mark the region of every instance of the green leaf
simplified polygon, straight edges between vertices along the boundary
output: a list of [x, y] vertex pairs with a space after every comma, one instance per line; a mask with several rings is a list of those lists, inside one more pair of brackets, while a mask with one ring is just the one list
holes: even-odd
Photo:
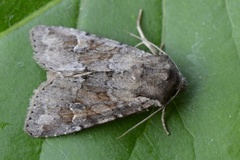
[[[0, 23], [4, 26], [0, 35], [0, 105], [0, 159], [58, 159], [142, 159], [239, 159], [240, 111], [240, 58], [240, 23], [239, 18], [240, 12], [239, 8], [240, 0], [233, 1], [185, 0], [178, 1], [160, 0], [117, 0], [113, 1], [109, 0], [55, 0], [48, 3], [31, 2], [30, 6], [27, 1], [19, 1], [19, 5], [8, 3], [7, 8], [16, 8], [21, 14], [14, 14], [15, 21], [8, 26], [7, 21], [0, 19]], [[165, 135], [161, 125], [160, 113], [156, 115], [121, 139], [116, 138], [152, 112], [147, 112], [127, 117], [108, 123], [84, 130], [75, 134], [53, 138], [35, 139], [29, 136], [22, 130], [30, 98], [34, 89], [38, 87], [40, 83], [46, 79], [44, 70], [40, 68], [32, 58], [32, 51], [27, 33], [33, 26], [41, 24], [62, 26], [78, 28], [98, 35], [116, 40], [134, 46], [140, 41], [129, 36], [127, 32], [137, 34], [136, 23], [138, 12], [141, 7], [143, 10], [142, 28], [148, 39], [157, 45], [161, 45], [161, 38], [165, 50], [178, 66], [188, 82], [188, 88], [177, 96], [167, 109], [166, 122], [171, 133], [170, 137]], [[9, 15], [5, 10], [0, 13], [0, 17]], [[3, 0], [0, 4], [1, 11], [6, 5]], [[24, 5], [29, 6], [23, 11]]]
[[12, 26], [23, 19], [25, 17], [32, 14], [35, 10], [45, 5], [49, 0], [33, 1], [28, 0], [24, 0], [18, 1], [20, 0], [15, 0], [7, 1], [1, 0], [0, 3], [0, 10], [1, 8], [0, 17], [0, 32], [1, 32], [8, 28]]

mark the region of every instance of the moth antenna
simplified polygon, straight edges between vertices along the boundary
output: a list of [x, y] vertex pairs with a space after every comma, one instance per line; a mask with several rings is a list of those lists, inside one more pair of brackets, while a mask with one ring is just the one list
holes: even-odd
[[[129, 129], [124, 133], [118, 137], [116, 138], [118, 139], [122, 138], [124, 136], [137, 127], [149, 119], [161, 110], [164, 109], [165, 109], [165, 107], [161, 107], [154, 112], [148, 116], [138, 123]], [[162, 121], [163, 127], [167, 134], [169, 135], [169, 133], [166, 128], [166, 126], [164, 122], [165, 121]], [[162, 115], [164, 115], [163, 113]]]

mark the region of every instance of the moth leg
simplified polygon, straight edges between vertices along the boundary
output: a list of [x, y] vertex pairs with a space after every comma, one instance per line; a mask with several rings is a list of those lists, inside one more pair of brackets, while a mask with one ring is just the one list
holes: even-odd
[[142, 8], [141, 10], [140, 8], [138, 17], [137, 22], [137, 29], [140, 36], [139, 38], [138, 36], [131, 34], [131, 36], [132, 36], [141, 40], [142, 40], [142, 42], [138, 44], [143, 44], [148, 47], [151, 52], [155, 55], [159, 54], [160, 51], [160, 54], [165, 54], [165, 52], [161, 49], [163, 48], [160, 48], [155, 45], [151, 42], [147, 40], [141, 28], [140, 21], [141, 23], [142, 12]]
[[170, 134], [166, 126], [165, 119], [165, 111], [166, 107], [164, 106], [162, 109], [162, 114], [161, 118], [162, 124], [164, 130], [167, 135], [171, 135]]
[[161, 42], [160, 47], [160, 48], [162, 51], [164, 47], [165, 47], [163, 42], [162, 44]]
[[142, 13], [142, 9], [140, 9], [139, 12], [137, 20], [137, 24], [135, 25], [137, 25], [137, 29], [142, 41], [141, 43], [147, 46], [151, 52], [155, 55], [159, 53], [158, 52], [154, 46], [151, 45], [153, 44], [149, 43], [149, 42], [146, 38], [141, 28], [140, 22], [141, 22]]

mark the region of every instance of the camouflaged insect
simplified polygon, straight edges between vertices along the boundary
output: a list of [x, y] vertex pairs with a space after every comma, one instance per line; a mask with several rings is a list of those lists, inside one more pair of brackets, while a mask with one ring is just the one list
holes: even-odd
[[[48, 77], [46, 82], [43, 82], [35, 92], [31, 100], [29, 109], [25, 124], [25, 131], [30, 135], [34, 137], [49, 137], [73, 133], [95, 125], [104, 123], [139, 112], [143, 111], [154, 105], [164, 110], [169, 101], [174, 98], [177, 94], [187, 83], [172, 60], [161, 50], [157, 56], [116, 41], [101, 37], [71, 28], [57, 27], [50, 27], [41, 25], [33, 28], [30, 33], [31, 42], [35, 53], [34, 57], [39, 65], [48, 71]], [[157, 49], [154, 45], [146, 40], [141, 34], [140, 29], [141, 40], [152, 49]], [[164, 122], [163, 123], [164, 127], [167, 132]]]

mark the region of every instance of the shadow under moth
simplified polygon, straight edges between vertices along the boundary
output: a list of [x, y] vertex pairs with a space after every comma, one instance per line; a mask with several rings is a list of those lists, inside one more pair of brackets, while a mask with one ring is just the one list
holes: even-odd
[[140, 27], [140, 20], [142, 11], [140, 11], [137, 23], [137, 27], [140, 37], [131, 35], [143, 41], [139, 44], [145, 44], [153, 54], [148, 53], [138, 49], [116, 41], [101, 37], [71, 28], [57, 27], [50, 27], [41, 25], [33, 28], [30, 33], [30, 38], [33, 49], [35, 53], [34, 58], [41, 67], [47, 70], [47, 81], [42, 83], [34, 93], [30, 103], [24, 129], [31, 137], [49, 137], [68, 134], [116, 119], [147, 110], [151, 106], [155, 106], [159, 107], [155, 114], [162, 109], [162, 122], [165, 132], [169, 134], [166, 128], [164, 120], [164, 114], [166, 106], [186, 85], [185, 80], [177, 67], [167, 54], [146, 39]]

